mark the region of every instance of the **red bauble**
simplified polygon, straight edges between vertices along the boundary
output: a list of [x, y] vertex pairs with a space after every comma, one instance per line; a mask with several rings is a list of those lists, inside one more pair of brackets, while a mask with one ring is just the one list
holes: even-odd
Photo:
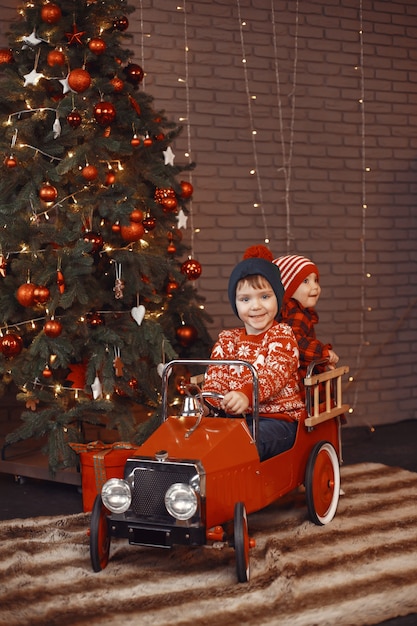
[[114, 184], [115, 180], [116, 180], [116, 176], [115, 172], [111, 169], [107, 172], [105, 180], [105, 185], [108, 186]]
[[138, 380], [134, 377], [132, 377], [128, 382], [128, 386], [134, 391], [138, 389]]
[[58, 195], [58, 192], [56, 188], [48, 183], [46, 183], [40, 188], [39, 192], [39, 196], [41, 200], [47, 203], [51, 203], [55, 201]]
[[188, 347], [194, 343], [198, 336], [197, 330], [194, 326], [185, 324], [176, 329], [176, 337], [182, 347]]
[[154, 229], [156, 226], [156, 220], [154, 217], [150, 216], [147, 216], [142, 222], [142, 224], [146, 231], [150, 231]]
[[79, 127], [82, 121], [82, 118], [79, 112], [75, 110], [74, 110], [69, 113], [66, 117], [68, 123], [72, 128], [76, 128]]
[[124, 68], [124, 72], [126, 76], [127, 81], [134, 85], [138, 85], [142, 81], [144, 76], [144, 72], [142, 68], [138, 64], [130, 63]]
[[47, 336], [51, 338], [55, 338], [59, 336], [61, 334], [62, 330], [62, 325], [59, 321], [54, 319], [50, 319], [45, 323], [44, 327], [44, 331]]
[[120, 17], [116, 18], [113, 23], [113, 28], [122, 32], [128, 29], [129, 23], [128, 19], [125, 15]]
[[23, 345], [23, 341], [21, 337], [15, 333], [8, 333], [0, 338], [0, 351], [6, 358], [10, 358], [18, 355], [22, 351]]
[[182, 190], [181, 195], [181, 197], [185, 199], [191, 197], [193, 193], [193, 187], [190, 182], [185, 181], [181, 181], [180, 184]]
[[175, 280], [171, 280], [167, 283], [166, 288], [166, 292], [168, 296], [172, 296], [173, 293], [179, 288], [179, 284]]
[[122, 91], [123, 91], [124, 86], [124, 82], [119, 77], [115, 76], [110, 82], [112, 85], [115, 92], [118, 93]]
[[153, 143], [152, 137], [146, 136], [143, 142], [144, 146], [148, 147], [152, 145]]
[[41, 12], [41, 18], [45, 23], [52, 24], [56, 24], [61, 19], [62, 15], [61, 8], [57, 5], [53, 3], [49, 2], [42, 7]]
[[66, 60], [64, 54], [61, 50], [57, 49], [53, 49], [55, 50], [50, 51], [47, 56], [47, 64], [51, 67], [58, 66], [62, 66], [64, 65]]
[[171, 241], [168, 246], [167, 248], [167, 252], [171, 254], [175, 254], [177, 250], [177, 249], [174, 243]]
[[50, 366], [46, 366], [42, 372], [42, 376], [45, 378], [51, 378], [53, 374], [49, 367]]
[[33, 292], [34, 302], [40, 304], [44, 304], [49, 300], [50, 296], [50, 292], [47, 286], [35, 286], [35, 288]]
[[68, 84], [70, 88], [74, 91], [78, 93], [82, 93], [90, 87], [91, 83], [91, 77], [87, 70], [80, 68], [76, 68], [69, 73], [68, 78]]
[[195, 280], [199, 278], [202, 272], [202, 268], [199, 262], [193, 259], [188, 259], [182, 264], [181, 268], [181, 272], [190, 280]]
[[86, 180], [91, 182], [92, 181], [96, 179], [98, 175], [98, 171], [96, 167], [93, 165], [87, 164], [81, 171], [82, 175]]
[[11, 50], [6, 48], [2, 48], [1, 50], [0, 48], [0, 64], [7, 63], [11, 63], [13, 60], [13, 54]]
[[132, 138], [131, 140], [131, 144], [133, 147], [137, 147], [140, 146], [140, 138], [135, 134]]
[[22, 306], [27, 307], [35, 305], [35, 299], [34, 292], [36, 288], [36, 285], [30, 282], [27, 282], [19, 287], [16, 293], [16, 297], [18, 301]]
[[164, 198], [161, 200], [161, 204], [163, 207], [164, 212], [169, 213], [175, 212], [177, 208], [177, 199], [174, 197], [166, 197], [168, 198]]
[[116, 110], [114, 105], [110, 102], [101, 101], [95, 105], [93, 110], [96, 121], [100, 124], [104, 126], [111, 124], [115, 120], [116, 116]]
[[140, 240], [144, 233], [144, 226], [140, 223], [131, 222], [129, 226], [121, 226], [120, 232], [123, 239], [128, 242], [134, 242]]
[[121, 229], [120, 223], [118, 222], [117, 222], [113, 224], [111, 228], [113, 233], [120, 233]]
[[176, 195], [174, 190], [171, 188], [156, 188], [156, 189], [154, 193], [154, 197], [157, 202], [162, 204], [162, 201], [166, 198], [172, 198], [176, 199]]
[[144, 216], [143, 211], [142, 211], [139, 209], [134, 209], [131, 213], [129, 217], [129, 218], [131, 222], [140, 223], [142, 222]]
[[4, 165], [8, 168], [11, 169], [15, 168], [18, 164], [17, 160], [13, 155], [9, 155], [11, 156], [6, 157], [4, 161]]
[[91, 231], [87, 231], [83, 236], [84, 241], [91, 244], [92, 245], [91, 252], [95, 253], [99, 252], [102, 248], [103, 244], [103, 237], [98, 233]]
[[99, 38], [94, 38], [89, 41], [88, 46], [91, 52], [92, 52], [97, 55], [99, 55], [103, 54], [107, 47], [106, 43], [103, 39]]

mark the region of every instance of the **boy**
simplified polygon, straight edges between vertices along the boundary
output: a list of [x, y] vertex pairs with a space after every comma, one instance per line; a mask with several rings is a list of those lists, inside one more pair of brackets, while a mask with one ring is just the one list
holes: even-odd
[[[294, 444], [298, 420], [305, 417], [305, 408], [298, 382], [298, 349], [296, 340], [290, 326], [277, 321], [284, 292], [278, 268], [274, 264], [265, 258], [246, 258], [235, 267], [229, 279], [228, 295], [233, 310], [243, 323], [244, 327], [221, 331], [212, 351], [211, 359], [245, 360], [254, 365], [258, 371], [259, 421], [258, 450], [262, 461], [290, 448]], [[219, 365], [208, 367], [203, 390], [221, 393], [224, 397], [220, 405], [227, 415], [238, 415], [252, 412], [252, 377], [249, 368]], [[251, 417], [247, 416], [247, 422], [251, 425]]]
[[308, 258], [296, 255], [286, 255], [276, 259], [272, 262], [279, 267], [281, 275], [281, 280], [285, 290], [280, 319], [292, 328], [298, 343], [300, 359], [299, 375], [301, 382], [305, 377], [308, 366], [312, 361], [328, 358], [327, 368], [333, 369], [339, 360], [338, 356], [333, 350], [331, 344], [324, 344], [316, 338], [315, 327], [319, 319], [315, 308], [321, 292], [319, 281], [319, 272], [317, 266]]

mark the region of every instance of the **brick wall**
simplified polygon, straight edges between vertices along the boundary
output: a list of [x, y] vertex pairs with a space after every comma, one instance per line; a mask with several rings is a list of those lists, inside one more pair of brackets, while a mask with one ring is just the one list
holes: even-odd
[[[226, 297], [227, 277], [247, 246], [262, 242], [267, 234], [274, 255], [293, 252], [312, 257], [320, 268], [322, 289], [318, 335], [332, 342], [343, 363], [349, 364], [355, 380], [348, 386], [347, 399], [356, 408], [349, 421], [350, 425], [370, 425], [417, 418], [416, 364], [417, 338], [416, 216], [417, 94], [417, 6], [413, 0], [382, 1], [368, 0], [307, 0], [293, 1], [237, 0], [190, 0], [173, 4], [163, 0], [132, 0], [138, 10], [129, 17], [134, 58], [147, 72], [144, 87], [155, 99], [155, 104], [176, 121], [186, 117], [183, 133], [173, 147], [177, 163], [186, 161], [185, 153], [189, 146], [197, 167], [191, 176], [195, 191], [192, 209], [195, 232], [193, 253], [204, 269], [197, 286], [206, 299], [206, 308], [213, 318], [212, 337], [223, 327], [236, 324]], [[0, 11], [0, 45], [18, 0], [6, 0]]]

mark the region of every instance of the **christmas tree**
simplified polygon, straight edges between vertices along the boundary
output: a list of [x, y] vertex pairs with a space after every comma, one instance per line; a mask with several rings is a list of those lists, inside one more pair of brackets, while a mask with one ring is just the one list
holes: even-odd
[[30, 437], [44, 437], [51, 471], [77, 463], [67, 442], [83, 441], [85, 423], [102, 424], [117, 431], [119, 439], [140, 442], [159, 410], [162, 363], [173, 358], [207, 358], [212, 343], [205, 326], [208, 319], [195, 285], [202, 268], [183, 242], [180, 229], [186, 225], [193, 189], [188, 177], [194, 163], [177, 166], [171, 145], [182, 130], [154, 107], [153, 100], [142, 88], [144, 71], [124, 44], [129, 37], [129, 16], [135, 10], [123, 0], [59, 0], [52, 2], [29, 0], [20, 11], [21, 18], [10, 25], [9, 48], [0, 50], [0, 105], [2, 168], [0, 187], [0, 331], [0, 368], [2, 392], [12, 383], [22, 401], [22, 425], [7, 437], [9, 444]]

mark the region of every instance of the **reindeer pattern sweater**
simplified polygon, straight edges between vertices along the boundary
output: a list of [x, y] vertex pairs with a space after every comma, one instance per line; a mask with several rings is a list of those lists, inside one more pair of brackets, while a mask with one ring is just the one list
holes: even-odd
[[[292, 330], [287, 324], [275, 322], [272, 327], [260, 335], [247, 335], [244, 329], [238, 328], [222, 331], [212, 350], [211, 359], [226, 359], [247, 361], [256, 367], [258, 375], [259, 415], [290, 421], [298, 420], [305, 415], [305, 408], [298, 382], [299, 355], [297, 342]], [[252, 412], [252, 376], [249, 369], [242, 366], [211, 365], [207, 371], [204, 384], [204, 390], [223, 394], [233, 390], [242, 392], [248, 397], [250, 404], [247, 412]]]

